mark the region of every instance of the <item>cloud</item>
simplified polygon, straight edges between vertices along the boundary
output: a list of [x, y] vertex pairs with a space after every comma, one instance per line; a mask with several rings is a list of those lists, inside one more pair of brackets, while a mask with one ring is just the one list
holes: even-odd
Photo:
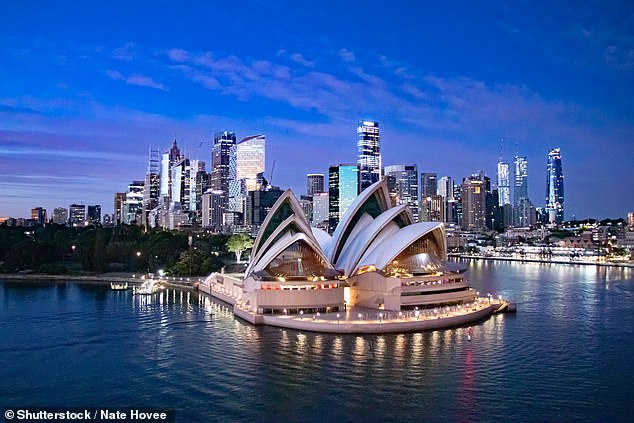
[[340, 57], [343, 61], [347, 62], [351, 62], [350, 63], [356, 62], [356, 58], [354, 53], [346, 48], [343, 48], [338, 51], [339, 58]]
[[291, 54], [290, 59], [296, 63], [306, 67], [313, 67], [315, 63], [306, 59], [305, 59], [303, 55], [299, 53], [293, 53], [295, 54]]
[[137, 56], [137, 45], [130, 42], [121, 47], [115, 48], [112, 52], [111, 57], [114, 59], [128, 62], [134, 60]]
[[164, 85], [155, 81], [151, 78], [147, 76], [139, 74], [133, 74], [127, 78], [126, 82], [131, 85], [134, 85], [159, 89], [164, 91], [168, 89]]
[[172, 60], [176, 62], [184, 62], [188, 61], [189, 57], [189, 55], [187, 51], [179, 48], [175, 48], [168, 51], [167, 54], [170, 60]]
[[140, 74], [133, 74], [129, 76], [124, 76], [121, 72], [114, 70], [109, 70], [105, 72], [107, 76], [111, 79], [125, 81], [128, 85], [133, 85], [158, 89], [160, 90], [167, 91], [167, 87], [163, 84], [156, 82], [155, 80], [148, 76]]

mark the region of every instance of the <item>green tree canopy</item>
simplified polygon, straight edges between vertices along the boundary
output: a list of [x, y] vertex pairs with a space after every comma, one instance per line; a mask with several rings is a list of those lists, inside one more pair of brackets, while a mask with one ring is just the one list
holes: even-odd
[[226, 244], [228, 251], [236, 253], [236, 260], [238, 263], [240, 262], [242, 253], [246, 250], [252, 247], [254, 243], [250, 235], [245, 233], [238, 233], [230, 236]]

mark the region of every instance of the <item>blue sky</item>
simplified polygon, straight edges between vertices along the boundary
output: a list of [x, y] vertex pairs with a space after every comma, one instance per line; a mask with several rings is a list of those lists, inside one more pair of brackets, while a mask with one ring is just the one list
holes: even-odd
[[547, 149], [561, 146], [566, 187], [566, 217], [621, 217], [634, 208], [634, 2], [574, 2], [450, 2], [450, 6], [424, 2], [314, 2], [119, 2], [22, 2], [4, 4], [0, 21], [0, 216], [27, 216], [35, 205], [51, 209], [77, 202], [100, 204], [105, 212], [111, 212], [114, 192], [125, 191], [130, 180], [144, 178], [149, 146], [166, 150], [174, 138], [190, 157], [208, 161], [214, 132], [234, 130], [239, 138], [259, 133], [267, 134], [267, 177], [275, 160], [274, 184], [304, 193], [306, 173], [327, 173], [328, 165], [356, 161], [356, 122], [362, 118], [380, 121], [383, 164], [418, 164], [419, 170], [460, 179], [483, 168], [493, 181], [502, 138], [504, 160], [511, 162], [517, 143], [520, 155], [528, 156], [530, 197], [537, 206], [544, 206]]

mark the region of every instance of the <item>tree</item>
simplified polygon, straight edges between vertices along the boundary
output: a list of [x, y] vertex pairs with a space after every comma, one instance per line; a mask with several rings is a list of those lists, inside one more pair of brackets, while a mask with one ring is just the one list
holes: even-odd
[[226, 244], [228, 251], [236, 253], [236, 260], [239, 264], [241, 257], [242, 253], [253, 246], [253, 241], [249, 234], [243, 233], [238, 233], [240, 234], [235, 234], [229, 237]]

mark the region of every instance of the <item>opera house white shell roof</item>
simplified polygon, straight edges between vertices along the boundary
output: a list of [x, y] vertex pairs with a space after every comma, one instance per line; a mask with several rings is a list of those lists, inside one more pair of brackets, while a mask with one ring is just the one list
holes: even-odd
[[253, 246], [250, 262], [245, 277], [274, 278], [348, 277], [367, 271], [387, 272], [391, 266], [409, 266], [407, 271], [411, 273], [424, 273], [439, 270], [446, 259], [446, 243], [443, 223], [431, 222], [414, 223], [411, 212], [405, 204], [392, 208], [386, 181], [379, 181], [362, 192], [349, 207], [336, 229], [332, 237], [320, 229], [311, 228], [298, 201], [290, 190], [286, 191], [273, 206], [262, 225]]

